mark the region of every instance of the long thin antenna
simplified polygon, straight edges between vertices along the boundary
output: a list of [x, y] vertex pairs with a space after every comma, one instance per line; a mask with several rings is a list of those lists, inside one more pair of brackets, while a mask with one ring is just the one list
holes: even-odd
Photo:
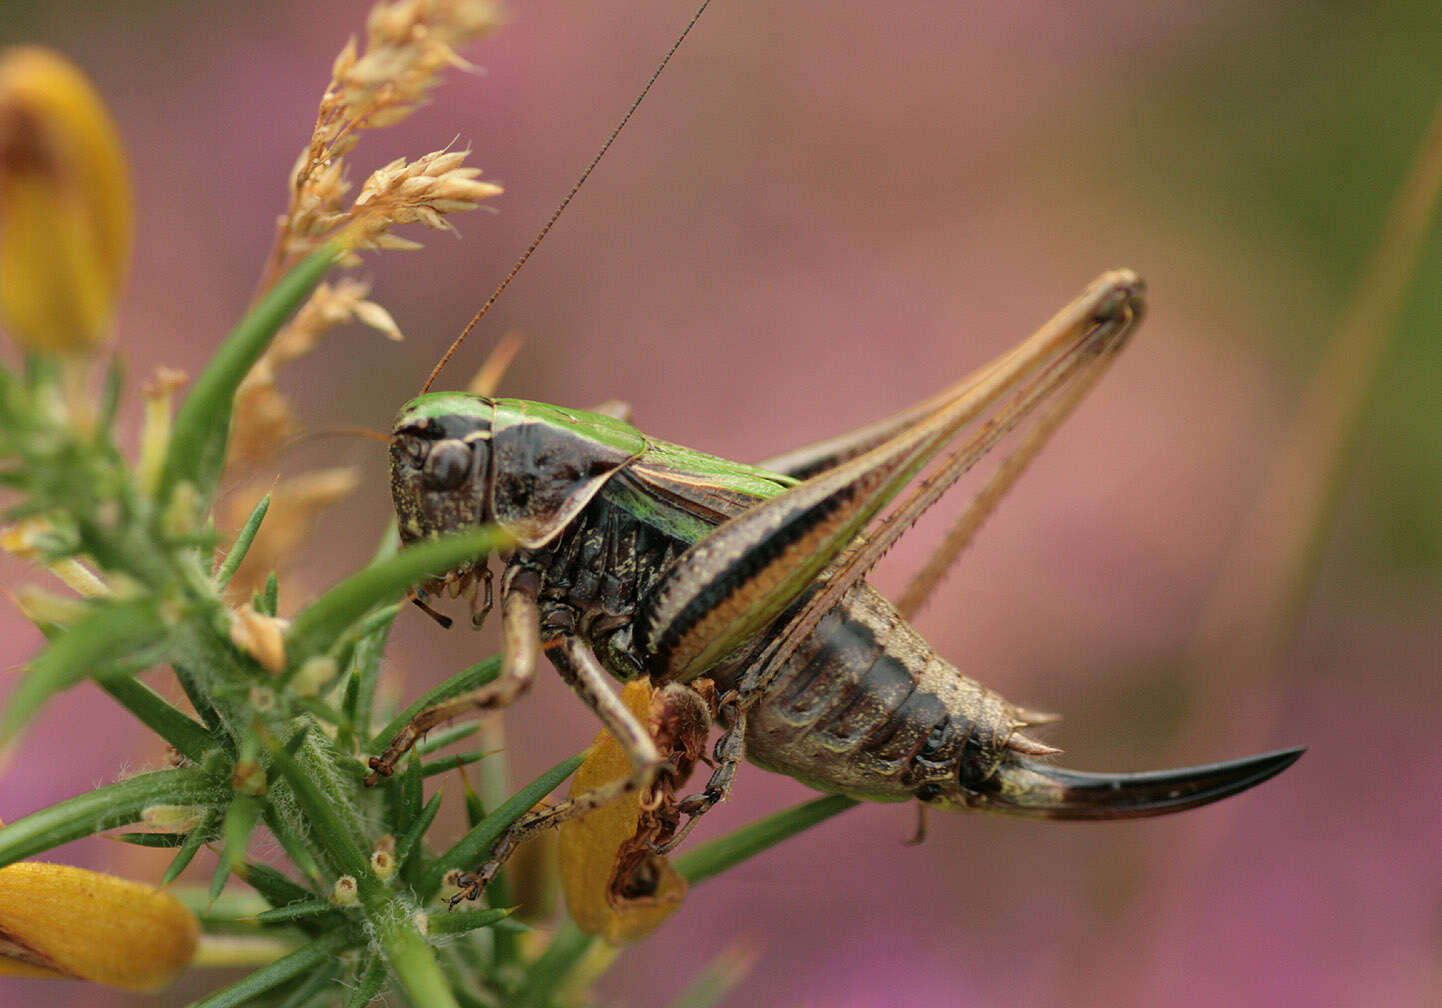
[[709, 5], [710, 0], [704, 0], [696, 12], [666, 53], [638, 95], [564, 198], [521, 256], [448, 349], [433, 369], [420, 391], [424, 394], [472, 330], [490, 309], [533, 254], [625, 127]]

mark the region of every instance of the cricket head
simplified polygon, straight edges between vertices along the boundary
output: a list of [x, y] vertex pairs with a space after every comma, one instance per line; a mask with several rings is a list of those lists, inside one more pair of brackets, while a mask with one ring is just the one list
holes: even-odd
[[[392, 493], [402, 545], [473, 529], [490, 520], [491, 451], [490, 446], [495, 404], [484, 397], [460, 393], [440, 393], [420, 397], [404, 406], [393, 429], [389, 454]], [[438, 592], [449, 585], [456, 594], [470, 584], [477, 567], [485, 564], [484, 557], [423, 585], [427, 591]]]
[[[393, 429], [390, 452], [392, 494], [403, 545], [479, 527], [493, 521], [523, 549], [537, 549], [548, 545], [576, 518], [609, 478], [645, 450], [646, 438], [624, 423], [595, 413], [512, 399], [491, 399], [471, 393], [446, 392], [423, 395], [404, 406]], [[423, 586], [429, 592], [448, 587], [454, 595], [467, 587], [485, 558], [481, 558]]]

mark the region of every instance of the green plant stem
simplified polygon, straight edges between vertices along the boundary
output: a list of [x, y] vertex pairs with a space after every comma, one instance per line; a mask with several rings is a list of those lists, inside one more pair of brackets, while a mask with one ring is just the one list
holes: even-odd
[[404, 914], [398, 901], [394, 901], [390, 911], [370, 917], [376, 929], [376, 939], [388, 963], [413, 1005], [429, 1008], [458, 1008], [449, 984], [429, 944], [409, 915]]

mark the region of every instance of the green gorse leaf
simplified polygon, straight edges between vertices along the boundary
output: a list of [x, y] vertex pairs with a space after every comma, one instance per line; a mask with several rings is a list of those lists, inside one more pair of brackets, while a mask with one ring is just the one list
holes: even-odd
[[446, 852], [439, 856], [423, 878], [420, 887], [422, 897], [428, 899], [438, 891], [446, 873], [453, 869], [465, 869], [481, 861], [506, 829], [573, 773], [582, 761], [584, 755], [576, 755], [559, 763], [518, 792], [471, 830]]
[[101, 681], [101, 688], [181, 754], [196, 764], [204, 763], [212, 751], [221, 748], [221, 743], [208, 731], [143, 683], [129, 677], [120, 677]]
[[140, 774], [123, 781], [102, 787], [43, 809], [0, 827], [0, 865], [28, 858], [65, 843], [109, 829], [140, 821], [145, 808], [156, 804], [176, 805], [221, 806], [228, 802], [232, 794], [228, 782], [218, 780], [198, 769], [185, 768]]
[[774, 814], [686, 852], [675, 859], [675, 868], [689, 883], [695, 884], [710, 878], [831, 817], [855, 806], [859, 802], [846, 796], [828, 795], [801, 804]]
[[468, 560], [499, 548], [507, 541], [505, 535], [495, 528], [485, 528], [420, 544], [351, 576], [312, 603], [295, 618], [285, 638], [292, 669], [305, 659], [328, 650], [344, 632], [374, 608], [392, 603], [401, 592], [426, 578], [453, 568]]
[[250, 974], [238, 982], [195, 1003], [191, 1008], [236, 1008], [282, 985], [323, 966], [347, 948], [362, 943], [363, 937], [359, 929], [339, 928], [316, 938], [280, 959]]
[[126, 602], [106, 601], [94, 603], [84, 617], [54, 640], [35, 658], [9, 698], [0, 721], [0, 747], [10, 744], [49, 697], [89, 677], [103, 679], [112, 675], [132, 673], [136, 670], [126, 664], [126, 659], [162, 638], [166, 627], [153, 601], [140, 599]]

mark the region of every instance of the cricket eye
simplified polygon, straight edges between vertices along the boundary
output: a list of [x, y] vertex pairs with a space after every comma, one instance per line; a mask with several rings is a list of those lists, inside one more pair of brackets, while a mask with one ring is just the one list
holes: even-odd
[[423, 477], [427, 489], [435, 491], [447, 491], [459, 487], [468, 476], [471, 465], [471, 453], [468, 445], [456, 440], [444, 440], [434, 444], [424, 464]]
[[410, 466], [418, 469], [422, 467], [426, 459], [429, 443], [423, 439], [409, 434], [401, 434], [396, 436], [393, 446], [393, 453]]

